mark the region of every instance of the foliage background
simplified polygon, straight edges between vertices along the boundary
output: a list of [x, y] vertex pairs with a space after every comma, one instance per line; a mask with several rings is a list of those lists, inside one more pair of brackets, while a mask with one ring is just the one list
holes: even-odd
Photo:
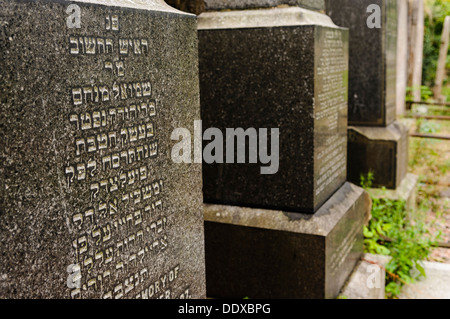
[[[450, 16], [450, 0], [425, 0], [425, 22], [424, 45], [424, 53], [422, 79], [423, 85], [430, 87], [434, 86], [436, 75], [437, 61], [438, 61], [443, 24], [446, 16]], [[444, 80], [444, 90], [443, 95], [450, 97], [450, 84], [447, 76]], [[447, 73], [450, 68], [450, 56], [447, 54], [447, 64], [446, 62]]]

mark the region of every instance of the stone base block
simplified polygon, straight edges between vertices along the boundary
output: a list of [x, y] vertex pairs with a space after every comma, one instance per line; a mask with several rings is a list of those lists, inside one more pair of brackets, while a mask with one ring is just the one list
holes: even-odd
[[385, 299], [385, 267], [391, 257], [379, 255], [369, 254], [365, 253], [356, 266], [345, 285], [340, 294], [340, 299]]
[[367, 176], [368, 172], [372, 171], [374, 175], [373, 187], [385, 187], [390, 189], [394, 189], [398, 187], [406, 175], [408, 163], [408, 130], [405, 125], [399, 122], [395, 122], [386, 127], [350, 126], [348, 129], [348, 149], [347, 180], [360, 186], [360, 181], [361, 175]]
[[368, 190], [369, 193], [372, 198], [380, 198], [392, 200], [402, 200], [406, 202], [406, 208], [410, 213], [414, 213], [416, 210], [416, 191], [418, 180], [418, 176], [410, 173], [408, 173], [397, 188], [393, 190], [385, 189], [377, 189], [373, 188]]
[[350, 183], [346, 183], [313, 215], [221, 205], [205, 205], [205, 231], [207, 294], [209, 297], [224, 298], [336, 298], [363, 252], [363, 225], [368, 219], [371, 207], [370, 197], [364, 190]]

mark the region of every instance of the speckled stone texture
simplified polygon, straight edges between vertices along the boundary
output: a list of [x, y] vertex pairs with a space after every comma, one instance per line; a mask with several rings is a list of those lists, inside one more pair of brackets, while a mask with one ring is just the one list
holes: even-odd
[[[95, 0], [80, 2], [38, 0], [34, 1], [0, 1], [0, 95], [1, 99], [0, 138], [0, 298], [203, 298], [205, 294], [201, 165], [175, 165], [170, 158], [172, 143], [170, 136], [174, 128], [183, 127], [193, 130], [193, 121], [200, 118], [198, 72], [196, 17], [173, 10], [161, 1], [108, 1], [109, 5], [94, 4]], [[69, 4], [77, 4], [81, 10], [81, 28], [68, 28], [66, 11]]]
[[[204, 202], [314, 213], [346, 180], [346, 170], [348, 31], [330, 24], [325, 15], [313, 12], [317, 24], [302, 24], [302, 19], [307, 16], [308, 10], [298, 8], [270, 9], [247, 10], [236, 13], [219, 12], [212, 15], [205, 13], [199, 16], [199, 61], [203, 131], [213, 126], [225, 132], [225, 128], [269, 128], [279, 128], [279, 171], [274, 175], [261, 175], [260, 168], [263, 164], [235, 164], [203, 164]], [[291, 21], [294, 25], [286, 26], [270, 25], [270, 21], [285, 21]], [[216, 19], [219, 23], [217, 28], [211, 27]], [[238, 29], [232, 25], [244, 21]], [[261, 27], [252, 27], [253, 23], [257, 25], [267, 24]]]
[[[349, 125], [356, 125], [387, 126], [395, 120], [396, 114], [396, 63], [397, 29], [397, 0], [325, 0], [326, 12], [338, 26], [350, 28], [350, 37], [349, 92], [349, 111], [348, 115]], [[367, 12], [368, 5], [377, 4], [381, 10], [381, 28], [368, 28], [367, 21], [372, 12]]]
[[367, 176], [370, 170], [374, 174], [373, 187], [385, 187], [391, 189], [395, 189], [400, 185], [407, 173], [408, 161], [408, 127], [397, 121], [386, 127], [352, 126], [348, 128], [348, 180], [353, 183], [359, 185], [361, 175]]
[[347, 182], [313, 215], [230, 206], [216, 205], [205, 205], [205, 240], [207, 293], [209, 297], [228, 298], [242, 298], [247, 297], [251, 299], [335, 298], [348, 278], [363, 252], [363, 226], [369, 219], [371, 204], [370, 198], [364, 190]]
[[275, 7], [281, 5], [285, 5], [298, 6], [314, 10], [324, 10], [325, 4], [324, 5], [325, 0], [204, 0], [206, 9], [209, 10], [237, 9], [245, 9], [258, 8]]

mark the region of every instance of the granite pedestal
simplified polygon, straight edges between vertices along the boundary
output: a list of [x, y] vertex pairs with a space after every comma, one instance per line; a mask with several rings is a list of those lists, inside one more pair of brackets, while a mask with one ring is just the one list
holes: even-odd
[[399, 122], [395, 122], [386, 127], [356, 126], [349, 126], [348, 131], [348, 173], [347, 177], [348, 181], [359, 185], [361, 180], [361, 175], [366, 176], [368, 172], [372, 172], [374, 177], [373, 183], [373, 187], [385, 187], [391, 189], [397, 188], [406, 176], [408, 164], [408, 130], [405, 125]]
[[299, 299], [312, 298], [336, 298], [363, 252], [363, 225], [369, 218], [371, 203], [369, 196], [359, 187], [346, 182], [314, 215], [231, 206], [205, 204], [205, 237], [207, 292], [209, 297], [228, 298], [241, 298], [248, 297], [252, 299], [265, 298]]

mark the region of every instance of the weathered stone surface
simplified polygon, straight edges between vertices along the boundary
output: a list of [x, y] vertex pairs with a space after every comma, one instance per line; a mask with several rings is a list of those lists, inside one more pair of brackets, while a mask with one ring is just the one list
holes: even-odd
[[363, 252], [363, 225], [370, 215], [371, 199], [364, 190], [347, 182], [313, 215], [230, 206], [214, 205], [205, 205], [205, 235], [207, 294], [211, 297], [238, 298], [335, 298]]
[[192, 13], [197, 15], [205, 11], [205, 1], [203, 0], [166, 0], [165, 2], [173, 7], [186, 12]]
[[445, 263], [436, 262], [422, 261], [421, 264], [425, 271], [426, 277], [414, 283], [404, 286], [399, 296], [399, 299], [450, 299], [450, 265]]
[[[193, 121], [200, 118], [198, 76], [196, 17], [173, 10], [162, 1], [4, 1], [0, 2], [0, 75], [1, 81], [0, 154], [2, 162], [0, 169], [0, 298], [147, 298], [205, 297], [201, 165], [177, 165], [172, 162], [170, 156], [172, 130], [177, 127], [192, 128]], [[69, 28], [67, 8], [71, 4], [79, 5], [81, 15], [81, 28]]]
[[387, 127], [351, 126], [348, 129], [348, 156], [347, 177], [348, 181], [359, 185], [361, 174], [365, 176], [371, 171], [374, 173], [373, 187], [384, 187], [394, 189], [400, 185], [407, 172], [408, 162], [408, 130], [405, 125], [399, 122], [395, 122]]
[[[397, 9], [396, 0], [325, 0], [326, 12], [338, 26], [350, 28], [350, 39], [349, 90], [349, 111], [348, 115], [349, 125], [387, 126], [395, 120], [396, 114], [396, 57], [397, 35]], [[381, 10], [381, 28], [369, 28], [367, 22], [372, 11], [367, 12], [370, 5], [378, 5]]]
[[204, 202], [238, 205], [250, 207], [270, 208], [313, 213], [345, 182], [346, 172], [348, 31], [334, 26], [329, 18], [322, 14], [299, 8], [274, 8], [253, 10], [203, 13], [199, 17], [199, 60], [203, 130], [213, 127], [225, 132], [226, 128], [261, 129], [279, 128], [279, 168], [276, 174], [264, 175], [259, 171], [263, 163], [248, 164], [211, 164], [203, 163]]
[[377, 255], [365, 253], [357, 264], [351, 275], [345, 285], [340, 294], [340, 298], [351, 299], [385, 299], [385, 279], [386, 273], [385, 269], [386, 265], [391, 259], [389, 256]]
[[245, 9], [258, 8], [275, 7], [281, 5], [285, 5], [298, 6], [314, 10], [324, 10], [325, 4], [325, 0], [204, 0], [206, 9], [209, 10], [236, 9]]
[[396, 201], [404, 201], [406, 206], [405, 207], [409, 212], [408, 216], [412, 219], [416, 218], [415, 217], [416, 207], [416, 194], [417, 190], [418, 176], [408, 172], [401, 182], [399, 186], [395, 189], [384, 189], [372, 188], [368, 190], [371, 197]]

